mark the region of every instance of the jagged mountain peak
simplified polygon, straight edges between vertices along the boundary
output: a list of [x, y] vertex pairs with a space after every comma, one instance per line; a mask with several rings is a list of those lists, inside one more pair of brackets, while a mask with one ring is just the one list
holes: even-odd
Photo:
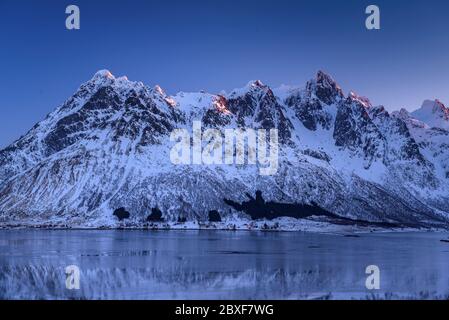
[[245, 86], [241, 88], [237, 88], [231, 91], [231, 92], [228, 96], [228, 98], [235, 98], [241, 96], [243, 96], [249, 94], [260, 94], [271, 93], [272, 96], [274, 94], [273, 93], [270, 87], [262, 82], [261, 80], [250, 80]]
[[116, 77], [108, 70], [104, 69], [96, 72], [92, 78], [88, 81], [81, 85], [80, 89], [78, 91], [94, 92], [98, 90], [103, 87], [111, 86], [112, 87], [119, 92], [126, 92], [132, 89], [139, 91], [146, 87], [142, 82], [138, 81], [130, 81], [127, 76]]
[[252, 80], [254, 81], [250, 81], [247, 86], [254, 87], [258, 87], [262, 88], [267, 86], [260, 80]]
[[320, 70], [317, 73], [314, 79], [310, 80], [306, 83], [305, 92], [306, 96], [314, 97], [315, 96], [320, 100], [327, 104], [332, 104], [339, 100], [344, 96], [341, 88], [335, 80], [328, 74]]
[[435, 127], [444, 129], [449, 130], [449, 109], [440, 101], [437, 99], [435, 100], [425, 100], [420, 108], [412, 112], [411, 115], [412, 117], [425, 123], [431, 127]]
[[97, 71], [94, 75], [92, 79], [92, 80], [103, 79], [115, 79], [115, 77], [110, 71], [106, 69], [102, 69], [102, 70]]
[[[434, 100], [425, 100], [419, 110], [423, 112], [431, 113], [441, 117], [444, 119], [449, 121], [449, 108], [444, 105], [440, 100], [436, 99]], [[418, 111], [417, 109], [415, 112]]]
[[428, 99], [424, 101], [421, 107], [422, 109], [432, 111], [430, 112], [437, 113], [441, 112], [446, 113], [449, 111], [447, 107], [439, 100], [438, 99], [432, 100], [430, 100]]
[[381, 118], [390, 117], [390, 114], [383, 105], [379, 105], [377, 106], [371, 106], [368, 110], [368, 112], [370, 116], [372, 119], [377, 118]]
[[386, 106], [380, 105], [376, 105], [378, 106], [372, 106], [372, 110], [376, 111], [374, 112], [388, 113], [388, 112], [385, 107]]
[[407, 124], [407, 126], [413, 130], [415, 128], [427, 129], [431, 128], [425, 123], [419, 120], [414, 118], [409, 111], [404, 108], [402, 108], [398, 111], [393, 111], [392, 116], [397, 118], [403, 121]]
[[402, 119], [403, 120], [405, 120], [411, 117], [410, 113], [407, 109], [403, 108], [402, 108], [398, 111], [394, 111], [392, 114], [392, 115]]
[[322, 70], [318, 70], [315, 77], [317, 83], [320, 84], [327, 86], [333, 86], [338, 84], [336, 82], [329, 74]]
[[368, 109], [372, 107], [372, 103], [370, 101], [367, 97], [361, 96], [354, 92], [355, 91], [350, 91], [348, 95], [348, 98], [352, 101], [356, 101], [358, 102], [366, 108]]
[[153, 91], [163, 96], [166, 96], [166, 94], [164, 90], [158, 85], [156, 85], [153, 87]]

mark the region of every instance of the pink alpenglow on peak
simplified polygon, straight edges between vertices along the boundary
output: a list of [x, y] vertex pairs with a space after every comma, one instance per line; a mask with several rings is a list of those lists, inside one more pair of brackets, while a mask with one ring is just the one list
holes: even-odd
[[425, 100], [420, 108], [415, 111], [411, 113], [412, 117], [413, 117], [425, 123], [431, 127], [435, 127], [444, 129], [449, 130], [449, 109], [443, 103], [436, 99], [437, 100]]
[[108, 70], [104, 69], [102, 70], [98, 70], [100, 71], [96, 72], [93, 78], [102, 78], [115, 79], [114, 75]]
[[356, 93], [352, 91], [350, 91], [348, 96], [353, 99], [358, 101], [359, 102], [366, 108], [371, 108], [372, 106], [371, 102], [370, 101], [367, 97], [361, 96], [360, 96]]
[[153, 90], [161, 95], [165, 96], [166, 94], [164, 90], [158, 85], [155, 85], [153, 89]]

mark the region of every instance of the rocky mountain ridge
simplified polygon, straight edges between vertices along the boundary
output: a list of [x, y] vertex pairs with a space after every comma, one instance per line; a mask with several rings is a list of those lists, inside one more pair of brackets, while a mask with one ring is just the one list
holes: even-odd
[[[365, 221], [395, 223], [414, 226], [449, 226], [449, 138], [447, 109], [440, 101], [426, 101], [421, 109], [412, 113], [403, 110], [391, 113], [381, 106], [373, 106], [368, 99], [351, 92], [345, 96], [339, 85], [327, 74], [321, 71], [302, 88], [271, 88], [260, 81], [253, 81], [243, 88], [234, 90], [228, 94], [190, 93], [181, 92], [173, 96], [168, 95], [158, 86], [151, 88], [140, 82], [133, 82], [124, 77], [116, 78], [109, 71], [103, 70], [81, 86], [75, 94], [22, 137], [0, 152], [0, 224], [63, 225], [88, 227], [117, 226], [121, 223], [112, 213], [118, 208], [125, 208], [130, 214], [129, 220], [136, 225], [144, 224], [152, 209], [157, 208], [165, 220], [206, 221], [210, 210], [218, 211], [224, 219], [250, 219], [227, 204], [224, 199], [242, 203], [259, 190], [269, 202], [316, 204], [325, 210], [341, 217]], [[175, 165], [170, 162], [170, 133], [177, 128], [192, 129], [192, 122], [198, 120], [206, 128], [228, 128], [279, 129], [279, 171], [274, 176], [260, 176], [255, 165], [227, 165], [191, 166]]]

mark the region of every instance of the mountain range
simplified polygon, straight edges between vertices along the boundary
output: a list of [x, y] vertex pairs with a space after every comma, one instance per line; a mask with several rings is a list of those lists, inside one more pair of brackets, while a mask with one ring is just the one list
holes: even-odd
[[[414, 227], [449, 227], [449, 109], [439, 101], [426, 100], [418, 110], [410, 113], [405, 109], [389, 113], [384, 106], [373, 106], [369, 100], [352, 92], [346, 94], [332, 77], [321, 71], [303, 87], [282, 87], [273, 89], [258, 80], [249, 82], [245, 87], [221, 94], [179, 92], [171, 97], [158, 86], [152, 88], [124, 77], [114, 77], [108, 70], [101, 70], [79, 88], [72, 96], [24, 135], [0, 152], [0, 225], [47, 225], [77, 227], [116, 227], [124, 224], [114, 213], [119, 207], [128, 212], [126, 222], [138, 226], [146, 224], [151, 213], [157, 210], [165, 221], [207, 221], [211, 211], [219, 213], [222, 219], [251, 220], [250, 216], [228, 203], [245, 203], [257, 194], [270, 203], [311, 205], [347, 221], [362, 221], [376, 223], [389, 223]], [[228, 128], [279, 129], [279, 169], [274, 176], [261, 176], [256, 165], [175, 165], [170, 162], [170, 133], [177, 128], [192, 130], [192, 121], [201, 121], [204, 128]]]

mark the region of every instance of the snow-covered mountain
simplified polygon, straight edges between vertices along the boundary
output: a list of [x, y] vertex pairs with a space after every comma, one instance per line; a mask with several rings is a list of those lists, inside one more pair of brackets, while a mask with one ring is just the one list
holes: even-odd
[[[383, 106], [372, 106], [369, 100], [351, 92], [347, 96], [330, 76], [321, 71], [302, 88], [284, 87], [273, 89], [259, 81], [252, 81], [242, 88], [228, 94], [190, 93], [181, 92], [173, 96], [168, 95], [158, 86], [150, 88], [139, 82], [133, 82], [124, 77], [116, 78], [107, 70], [96, 72], [92, 79], [82, 85], [75, 94], [22, 137], [0, 152], [0, 225], [18, 224], [84, 226], [119, 226], [119, 220], [113, 215], [114, 209], [125, 208], [130, 214], [128, 222], [143, 226], [153, 209], [159, 209], [167, 222], [183, 219], [206, 222], [210, 211], [217, 210], [224, 219], [249, 219], [247, 215], [228, 205], [224, 198], [240, 204], [260, 191], [265, 201], [295, 204], [314, 204], [340, 217], [373, 222], [386, 222], [414, 226], [449, 226], [449, 152], [448, 109], [439, 102], [425, 102], [421, 109], [411, 114], [404, 110], [390, 114]], [[202, 121], [203, 127], [220, 129], [229, 128], [279, 129], [279, 170], [272, 176], [261, 176], [255, 165], [173, 165], [170, 160], [170, 133], [179, 127], [191, 131], [194, 120]]]
[[420, 108], [411, 113], [412, 117], [425, 123], [431, 127], [443, 128], [444, 129], [449, 130], [449, 109], [442, 103], [438, 100], [425, 100]]

